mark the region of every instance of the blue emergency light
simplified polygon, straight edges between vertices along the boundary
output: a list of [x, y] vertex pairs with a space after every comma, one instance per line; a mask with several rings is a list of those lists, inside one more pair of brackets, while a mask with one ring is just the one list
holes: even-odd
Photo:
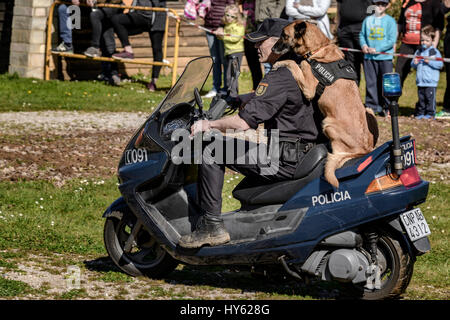
[[387, 98], [397, 98], [401, 96], [402, 94], [402, 90], [400, 76], [398, 73], [392, 72], [394, 73], [387, 73], [383, 74], [382, 82], [383, 86], [383, 96]]

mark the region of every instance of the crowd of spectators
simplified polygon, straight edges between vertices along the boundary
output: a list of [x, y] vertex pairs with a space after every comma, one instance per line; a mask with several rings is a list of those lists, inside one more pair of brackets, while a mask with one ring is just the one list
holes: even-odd
[[[101, 4], [105, 3], [141, 7], [166, 7], [166, 2], [158, 0], [71, 0], [72, 5], [79, 5], [81, 1], [91, 7], [90, 20], [92, 29], [91, 44], [84, 53], [87, 57], [112, 57], [118, 60], [127, 60], [134, 59], [134, 54], [133, 49], [129, 40], [129, 36], [144, 32], [148, 32], [150, 37], [154, 61], [162, 62], [163, 58], [162, 45], [165, 27], [166, 13], [158, 11], [126, 9], [107, 7], [97, 7], [97, 4]], [[72, 34], [69, 21], [70, 17], [70, 12], [69, 8], [66, 4], [62, 4], [58, 7], [59, 25], [60, 35], [62, 42], [52, 51], [67, 53], [73, 53]], [[102, 62], [102, 71], [98, 78], [107, 81], [112, 84], [119, 85], [121, 80], [119, 75], [117, 63], [111, 62]], [[161, 66], [153, 66], [151, 80], [146, 86], [151, 92], [156, 90], [156, 81], [159, 76]], [[116, 52], [115, 39], [115, 33], [119, 39], [123, 48], [123, 52]]]
[[[255, 30], [265, 18], [283, 18], [291, 21], [299, 19], [315, 23], [326, 36], [340, 47], [359, 50], [359, 52], [351, 51], [344, 51], [345, 57], [357, 73], [359, 86], [361, 77], [361, 65], [363, 67], [366, 84], [365, 105], [381, 116], [388, 116], [387, 101], [382, 95], [381, 84], [382, 74], [394, 71], [394, 52], [409, 55], [419, 55], [425, 58], [417, 59], [401, 56], [396, 59], [395, 72], [400, 74], [402, 86], [412, 67], [416, 69], [419, 100], [416, 105], [415, 117], [419, 118], [450, 118], [450, 88], [446, 87], [443, 110], [436, 114], [436, 101], [435, 92], [440, 71], [445, 64], [447, 84], [450, 77], [450, 63], [443, 63], [434, 59], [441, 57], [438, 47], [444, 28], [444, 15], [450, 11], [450, 0], [337, 0], [336, 33], [331, 31], [328, 13], [332, 0], [186, 0], [185, 17], [192, 19], [199, 17], [203, 18], [210, 55], [213, 59], [213, 87], [205, 96], [210, 98], [218, 94], [238, 95], [238, 84], [234, 83], [230, 89], [230, 61], [237, 59], [239, 67], [245, 55], [252, 77], [252, 86], [254, 91], [263, 76], [271, 70], [270, 64], [260, 65], [257, 48], [242, 36]], [[133, 49], [128, 39], [129, 35], [148, 31], [151, 39], [154, 61], [162, 61], [162, 42], [164, 31], [165, 13], [139, 10], [125, 10], [114, 8], [96, 8], [95, 3], [130, 3], [134, 6], [153, 7], [166, 7], [165, 1], [153, 0], [71, 0], [75, 6], [84, 1], [92, 8], [90, 19], [92, 27], [91, 45], [84, 54], [90, 57], [104, 56], [119, 59], [134, 59]], [[62, 52], [73, 52], [71, 31], [67, 26], [67, 5], [61, 4], [58, 9], [61, 44], [54, 50]], [[102, 76], [114, 84], [120, 84], [116, 63], [105, 62], [102, 66]], [[400, 12], [396, 20], [385, 12], [395, 2], [401, 2]], [[152, 91], [156, 89], [156, 83], [161, 67], [154, 66], [152, 73], [152, 79], [147, 88]], [[450, 32], [446, 32], [444, 39], [444, 56], [450, 59]], [[123, 47], [123, 52], [116, 52], [114, 37], [115, 32]], [[446, 18], [450, 23], [450, 15]]]

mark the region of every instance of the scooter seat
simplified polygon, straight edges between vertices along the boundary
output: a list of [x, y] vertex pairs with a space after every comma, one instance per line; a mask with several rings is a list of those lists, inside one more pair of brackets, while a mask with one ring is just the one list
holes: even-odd
[[299, 190], [311, 181], [319, 177], [323, 174], [324, 167], [328, 151], [325, 145], [319, 144], [312, 148], [305, 156], [295, 172], [294, 179], [274, 182], [263, 182], [259, 179], [248, 177], [244, 178], [236, 187], [232, 193], [235, 198], [240, 201], [242, 206], [270, 205], [271, 204], [282, 204], [288, 200]]

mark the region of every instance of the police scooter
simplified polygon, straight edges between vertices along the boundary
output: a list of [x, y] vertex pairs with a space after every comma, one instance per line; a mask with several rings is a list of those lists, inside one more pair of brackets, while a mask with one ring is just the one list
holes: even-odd
[[354, 287], [356, 296], [365, 299], [381, 299], [399, 296], [405, 291], [412, 276], [416, 257], [430, 250], [428, 237], [430, 230], [418, 205], [426, 200], [429, 184], [420, 177], [416, 167], [415, 141], [408, 136], [399, 138], [397, 121], [398, 107], [396, 100], [401, 94], [398, 75], [389, 74], [384, 78], [385, 95], [391, 98], [391, 116], [394, 132], [394, 139], [383, 144], [365, 156], [348, 162], [335, 173], [341, 185], [337, 190], [322, 177], [328, 149], [323, 144], [316, 145], [307, 154], [293, 180], [263, 184], [248, 177], [244, 178], [233, 191], [233, 196], [240, 201], [241, 209], [222, 213], [226, 229], [230, 233], [231, 242], [218, 246], [206, 246], [196, 249], [186, 249], [177, 245], [181, 236], [191, 233], [198, 218], [199, 209], [196, 204], [196, 164], [174, 164], [170, 155], [175, 143], [170, 136], [177, 128], [189, 129], [194, 121], [201, 118], [216, 119], [221, 117], [228, 105], [221, 99], [216, 99], [208, 111], [204, 111], [198, 89], [202, 88], [211, 70], [213, 60], [209, 57], [200, 57], [190, 62], [177, 82], [156, 109], [134, 134], [125, 148], [118, 167], [119, 189], [122, 195], [105, 210], [104, 243], [108, 254], [118, 267], [126, 273], [134, 276], [165, 277], [179, 264], [266, 267], [277, 266], [296, 279], [318, 278], [324, 281], [338, 281]]

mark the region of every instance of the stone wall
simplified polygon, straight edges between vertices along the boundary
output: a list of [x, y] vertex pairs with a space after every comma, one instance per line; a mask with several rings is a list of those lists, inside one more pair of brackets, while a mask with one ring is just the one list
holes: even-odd
[[9, 62], [10, 54], [11, 32], [12, 22], [13, 16], [14, 0], [4, 0], [0, 2], [0, 73], [4, 73], [8, 71]]
[[25, 77], [31, 77], [43, 79], [44, 75], [45, 51], [46, 27], [48, 12], [53, 0], [15, 0], [11, 39], [9, 73], [16, 73], [20, 76]]

